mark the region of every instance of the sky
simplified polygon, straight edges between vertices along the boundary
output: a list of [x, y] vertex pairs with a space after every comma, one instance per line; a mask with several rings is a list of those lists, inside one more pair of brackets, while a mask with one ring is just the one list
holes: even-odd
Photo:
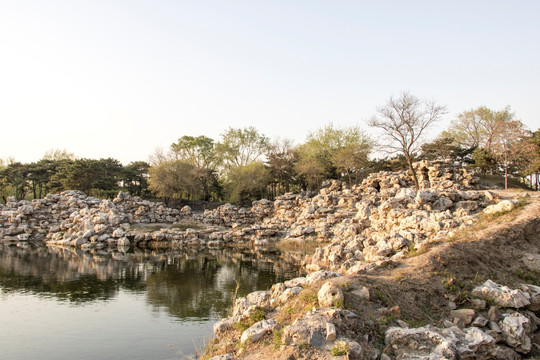
[[531, 131], [540, 128], [540, 24], [537, 19], [540, 9], [540, 2], [532, 0], [402, 1], [320, 1], [316, 0], [278, 1], [87, 0], [0, 0], [0, 158], [12, 157], [21, 162], [38, 161], [47, 150], [62, 149], [84, 158], [116, 158], [126, 165], [131, 161], [146, 160], [159, 147], [166, 149], [181, 136], [207, 136], [217, 140], [226, 129], [253, 126], [268, 137], [291, 139], [301, 144], [309, 133], [331, 123], [338, 127], [360, 126], [371, 134], [367, 122], [388, 99], [404, 91], [447, 107], [447, 113], [429, 134], [435, 136], [463, 111], [482, 106], [498, 110], [508, 106]]

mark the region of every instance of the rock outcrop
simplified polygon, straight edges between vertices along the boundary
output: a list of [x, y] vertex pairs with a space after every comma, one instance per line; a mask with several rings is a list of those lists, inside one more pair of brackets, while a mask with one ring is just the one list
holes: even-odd
[[[45, 241], [52, 244], [82, 247], [88, 246], [129, 245], [131, 241], [125, 237], [132, 224], [143, 223], [172, 223], [183, 217], [182, 213], [176, 209], [167, 208], [163, 203], [146, 201], [121, 192], [112, 200], [102, 200], [88, 196], [78, 191], [65, 191], [59, 194], [49, 194], [43, 199], [28, 201], [23, 200], [19, 201], [11, 197], [0, 212], [0, 239], [5, 243], [14, 243], [22, 246], [29, 241]], [[182, 209], [185, 214], [187, 209]]]

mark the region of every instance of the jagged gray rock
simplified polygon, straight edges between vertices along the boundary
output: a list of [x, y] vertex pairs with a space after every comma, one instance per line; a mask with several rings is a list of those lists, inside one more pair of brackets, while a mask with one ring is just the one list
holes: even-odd
[[490, 280], [488, 280], [481, 285], [473, 289], [472, 294], [486, 300], [491, 300], [496, 304], [502, 307], [507, 307], [519, 309], [530, 305], [530, 295], [526, 292], [515, 289], [511, 289], [506, 286], [500, 285]]
[[495, 339], [478, 328], [474, 327], [467, 328], [462, 330], [457, 327], [442, 329], [429, 325], [424, 327], [411, 329], [406, 329], [399, 327], [393, 327], [388, 329], [386, 333], [385, 340], [386, 344], [391, 347], [396, 355], [396, 359], [487, 359], [492, 359], [497, 351]]
[[262, 320], [256, 323], [244, 331], [241, 336], [241, 343], [245, 343], [247, 341], [255, 342], [261, 339], [265, 335], [271, 332], [275, 329], [278, 324], [273, 318], [268, 320]]
[[531, 330], [530, 325], [530, 320], [521, 314], [516, 312], [516, 313], [506, 315], [501, 323], [502, 332], [506, 343], [512, 347], [517, 351], [521, 353], [529, 353], [531, 349], [531, 342], [529, 335]]
[[317, 294], [319, 305], [323, 307], [333, 307], [339, 304], [343, 305], [344, 296], [342, 291], [339, 286], [329, 281], [323, 284]]
[[515, 202], [512, 200], [505, 200], [496, 204], [488, 206], [483, 210], [485, 214], [494, 214], [508, 211], [512, 210], [515, 206]]

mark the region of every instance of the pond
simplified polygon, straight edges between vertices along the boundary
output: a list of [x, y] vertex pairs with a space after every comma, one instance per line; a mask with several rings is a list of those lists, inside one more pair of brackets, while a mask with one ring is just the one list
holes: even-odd
[[125, 253], [101, 251], [87, 252], [68, 248], [35, 247], [23, 248], [0, 246], [0, 359], [56, 359], [112, 359], [192, 359], [197, 349], [201, 349], [211, 337], [213, 324], [228, 313], [235, 295], [243, 296], [252, 291], [269, 289], [272, 284], [299, 276], [299, 265], [302, 254], [282, 253], [278, 250], [228, 249], [209, 251], [181, 251], [159, 252], [137, 249]]

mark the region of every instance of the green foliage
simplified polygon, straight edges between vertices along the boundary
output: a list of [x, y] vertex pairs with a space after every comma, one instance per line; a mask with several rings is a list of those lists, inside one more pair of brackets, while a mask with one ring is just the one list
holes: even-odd
[[421, 158], [429, 160], [435, 160], [440, 158], [449, 159], [462, 163], [471, 163], [471, 155], [476, 148], [468, 148], [460, 146], [450, 134], [444, 132], [431, 142], [425, 143], [421, 146]]
[[516, 269], [515, 271], [515, 275], [526, 283], [531, 284], [538, 286], [540, 285], [540, 272], [537, 271]]
[[390, 300], [388, 296], [380, 289], [374, 289], [373, 292], [374, 298], [380, 303], [385, 306], [389, 305], [390, 304]]
[[472, 156], [473, 162], [474, 160], [473, 166], [477, 167], [484, 173], [491, 173], [496, 169], [497, 163], [495, 159], [489, 151], [484, 148], [479, 147], [473, 152]]
[[305, 143], [297, 147], [296, 152], [298, 159], [295, 165], [295, 169], [297, 173], [303, 180], [306, 186], [311, 189], [317, 189], [323, 180], [331, 178], [338, 179], [344, 177], [352, 184], [353, 179], [357, 183], [362, 170], [368, 166], [368, 156], [373, 146], [373, 141], [359, 127], [355, 126], [347, 128], [336, 128], [331, 124], [309, 134]]
[[306, 187], [311, 190], [315, 190], [319, 188], [323, 180], [334, 177], [336, 176], [330, 160], [324, 153], [319, 150], [316, 144], [310, 143], [308, 142], [297, 147], [295, 151], [298, 158], [294, 168], [296, 172], [300, 177], [305, 186]]
[[299, 296], [301, 300], [306, 307], [312, 307], [316, 305], [318, 301], [318, 297], [317, 294], [312, 288], [308, 287], [304, 287], [304, 289], [300, 292]]
[[391, 314], [389, 315], [387, 315], [382, 318], [381, 317], [380, 323], [384, 325], [387, 325], [393, 323], [397, 320], [397, 317], [395, 315]]
[[270, 174], [261, 161], [262, 157], [268, 149], [268, 139], [252, 127], [241, 129], [229, 128], [222, 136], [222, 141], [216, 144], [213, 140], [205, 136], [183, 136], [171, 145], [169, 153], [156, 152], [153, 157], [153, 163], [150, 169], [150, 188], [159, 196], [167, 198], [183, 198], [199, 200], [221, 199], [225, 197], [228, 201], [243, 201], [262, 197], [266, 192], [270, 179]]
[[59, 150], [61, 149], [52, 149], [47, 151], [46, 151], [42, 158], [42, 160], [54, 161], [69, 160], [75, 160], [76, 158], [75, 154], [69, 152], [65, 149]]
[[147, 195], [148, 191], [148, 186], [149, 170], [150, 166], [147, 162], [141, 161], [132, 162], [124, 167], [122, 176], [123, 186], [124, 190], [126, 190], [131, 194], [137, 196], [143, 196]]
[[226, 168], [239, 167], [246, 166], [261, 159], [261, 158], [267, 151], [269, 147], [269, 140], [265, 135], [261, 134], [253, 127], [249, 127], [242, 129], [238, 129], [230, 128], [221, 135], [222, 141], [216, 145], [220, 157], [223, 163]]
[[250, 327], [256, 323], [265, 319], [265, 314], [266, 316], [265, 310], [259, 307], [252, 312], [248, 318], [243, 319], [240, 321], [234, 324], [234, 328], [241, 332], [242, 332]]
[[67, 160], [60, 160], [57, 164], [54, 174], [50, 179], [51, 190], [55, 191], [68, 190], [79, 190], [84, 192], [89, 195], [100, 195], [110, 197], [114, 196], [121, 187], [121, 183], [124, 179], [124, 169], [122, 165], [118, 160], [110, 158], [97, 160], [96, 159], [85, 159]]
[[182, 136], [177, 142], [171, 145], [171, 151], [175, 160], [181, 160], [191, 165], [194, 168], [190, 174], [193, 178], [194, 186], [192, 190], [192, 197], [208, 201], [212, 195], [219, 191], [219, 186], [217, 186], [217, 169], [221, 160], [217, 152], [213, 140], [205, 136], [191, 137], [193, 136]]
[[428, 247], [429, 246], [425, 245], [420, 246], [417, 250], [415, 243], [411, 243], [409, 246], [408, 251], [406, 255], [407, 258], [418, 256], [427, 252], [428, 252]]
[[230, 199], [234, 201], [245, 202], [246, 200], [262, 198], [265, 193], [270, 178], [268, 170], [265, 167], [261, 162], [254, 162], [244, 166], [238, 166], [231, 168], [227, 178], [228, 183], [227, 183], [226, 188]]
[[182, 198], [189, 198], [193, 190], [195, 183], [193, 175], [194, 169], [193, 165], [183, 160], [169, 160], [153, 166], [149, 169], [150, 176], [149, 183], [149, 189], [157, 193], [160, 197], [177, 199]]
[[333, 356], [342, 356], [347, 355], [349, 349], [346, 343], [342, 342], [336, 342], [334, 346], [332, 347], [330, 351]]
[[453, 121], [450, 127], [444, 134], [453, 138], [456, 144], [462, 146], [470, 148], [478, 148], [473, 155], [476, 164], [484, 173], [488, 171], [492, 172], [502, 169], [505, 176], [505, 187], [507, 187], [508, 175], [526, 175], [540, 165], [540, 156], [536, 153], [532, 134], [526, 130], [524, 124], [520, 121], [515, 119], [515, 114], [511, 112], [510, 107], [499, 110], [492, 110], [483, 106], [459, 114], [457, 120]]
[[284, 329], [282, 326], [279, 330], [274, 330], [273, 335], [273, 346], [274, 350], [278, 350], [284, 344], [282, 340]]
[[270, 145], [266, 156], [267, 158], [266, 165], [269, 170], [271, 180], [270, 185], [272, 198], [278, 195], [281, 195], [292, 190], [293, 187], [296, 183], [296, 177], [295, 164], [297, 161], [297, 153], [293, 150], [292, 141], [288, 140], [277, 139]]

